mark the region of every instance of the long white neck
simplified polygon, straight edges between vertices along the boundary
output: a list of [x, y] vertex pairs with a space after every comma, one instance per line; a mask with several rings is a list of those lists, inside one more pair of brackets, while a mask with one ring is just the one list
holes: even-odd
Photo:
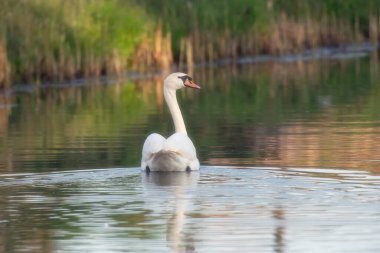
[[175, 128], [176, 133], [183, 133], [187, 135], [187, 133], [184, 121], [178, 104], [176, 96], [176, 92], [175, 90], [164, 87], [164, 96], [172, 116]]

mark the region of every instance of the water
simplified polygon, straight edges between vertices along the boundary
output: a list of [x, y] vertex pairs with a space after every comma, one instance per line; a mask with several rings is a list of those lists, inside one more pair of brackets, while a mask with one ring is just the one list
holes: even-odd
[[203, 86], [201, 91], [183, 90], [178, 95], [189, 133], [195, 144], [201, 163], [201, 171], [188, 173], [150, 174], [141, 173], [139, 167], [142, 143], [150, 132], [158, 132], [168, 136], [172, 131], [172, 122], [164, 103], [159, 79], [138, 80], [120, 84], [66, 87], [54, 86], [38, 90], [20, 88], [16, 92], [0, 95], [0, 252], [237, 252], [361, 252], [380, 252], [380, 120], [380, 88], [377, 55], [359, 58], [287, 62], [229, 66], [225, 65], [195, 70], [193, 77]]
[[241, 252], [378, 252], [380, 245], [380, 178], [364, 171], [292, 168], [239, 168], [207, 166], [199, 173], [141, 173], [138, 168], [118, 168], [103, 170], [95, 170], [3, 176], [0, 186], [8, 191], [0, 193], [3, 207], [1, 224], [3, 252], [22, 252], [24, 248], [36, 252], [234, 252], [237, 248]]

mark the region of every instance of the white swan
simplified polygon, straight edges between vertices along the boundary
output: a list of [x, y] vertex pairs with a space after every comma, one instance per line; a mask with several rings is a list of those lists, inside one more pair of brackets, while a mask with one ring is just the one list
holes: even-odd
[[191, 140], [187, 135], [185, 124], [176, 97], [176, 90], [186, 87], [198, 89], [200, 88], [186, 73], [171, 73], [164, 81], [164, 94], [165, 100], [168, 106], [174, 122], [175, 129], [175, 133], [166, 139], [161, 135], [156, 133], [150, 134], [145, 141], [142, 152], [141, 170], [149, 171], [182, 171], [199, 170], [199, 161], [196, 154], [196, 150]]

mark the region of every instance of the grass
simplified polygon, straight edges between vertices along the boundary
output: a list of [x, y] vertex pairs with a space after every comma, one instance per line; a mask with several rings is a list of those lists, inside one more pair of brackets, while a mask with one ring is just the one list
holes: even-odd
[[117, 0], [97, 1], [85, 0], [81, 1], [69, 0], [36, 0], [24, 1], [2, 0], [0, 8], [0, 43], [5, 47], [8, 54], [7, 59], [0, 56], [0, 61], [5, 62], [11, 66], [9, 75], [13, 82], [39, 82], [47, 80], [58, 81], [83, 76], [99, 75], [105, 73], [117, 73], [126, 67], [136, 45], [146, 33], [151, 24], [146, 22], [147, 18], [141, 8], [132, 4]]
[[191, 66], [193, 62], [205, 62], [227, 57], [235, 58], [242, 55], [269, 54], [279, 54], [302, 51], [306, 48], [336, 45], [367, 40], [377, 43], [380, 35], [380, 22], [379, 18], [380, 0], [326, 0], [322, 1], [304, 0], [241, 0], [237, 1], [221, 0], [79, 0], [31, 0], [25, 1], [3, 0], [0, 3], [0, 88], [19, 83], [32, 83], [39, 84], [46, 81], [52, 82], [74, 79], [80, 77], [107, 75], [121, 75], [126, 70], [132, 69], [142, 71], [153, 68], [168, 68], [174, 62]]

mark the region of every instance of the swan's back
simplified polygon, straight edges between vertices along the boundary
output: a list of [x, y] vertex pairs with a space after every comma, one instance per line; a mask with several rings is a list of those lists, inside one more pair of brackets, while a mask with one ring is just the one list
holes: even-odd
[[150, 171], [186, 171], [190, 171], [191, 170], [190, 166], [186, 166], [187, 162], [186, 159], [177, 152], [169, 150], [162, 150], [156, 153], [155, 153], [150, 164], [150, 166], [148, 166]]
[[188, 137], [188, 136], [182, 133], [175, 133], [167, 139], [158, 134], [153, 134], [149, 135], [144, 144], [141, 166], [142, 170], [153, 171], [180, 171], [199, 170], [199, 162], [197, 158], [195, 148], [192, 142]]

